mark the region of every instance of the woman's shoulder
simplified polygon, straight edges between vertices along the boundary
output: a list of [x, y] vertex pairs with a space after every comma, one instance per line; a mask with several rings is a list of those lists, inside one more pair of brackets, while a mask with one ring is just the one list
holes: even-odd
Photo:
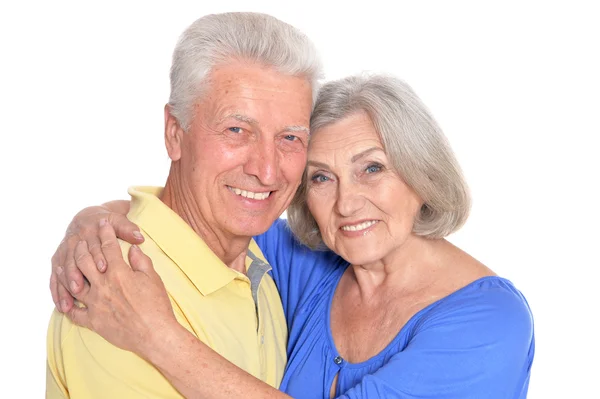
[[499, 276], [490, 268], [463, 250], [444, 240], [443, 240], [437, 248], [442, 255], [439, 258], [439, 265], [436, 275], [436, 285], [439, 295], [438, 306], [451, 306], [456, 303], [467, 303], [473, 306], [480, 304], [487, 306], [494, 303], [517, 306], [529, 311], [528, 304], [523, 295], [510, 280]]
[[449, 300], [455, 300], [462, 297], [471, 297], [475, 302], [490, 303], [498, 302], [503, 303], [513, 303], [526, 304], [524, 296], [509, 279], [496, 275], [487, 275], [478, 278], [457, 290], [449, 296]]
[[511, 281], [498, 275], [490, 268], [461, 249], [450, 244], [447, 248], [448, 257], [444, 259], [447, 263], [445, 270], [448, 275], [447, 281], [452, 285], [448, 295], [441, 302], [451, 307], [454, 303], [468, 303], [467, 310], [471, 307], [475, 309], [481, 306], [486, 307], [492, 306], [498, 312], [505, 310], [505, 314], [520, 309], [522, 313], [530, 315], [529, 306], [524, 296]]
[[442, 317], [446, 323], [454, 325], [458, 323], [465, 323], [474, 334], [487, 330], [495, 334], [510, 330], [514, 333], [519, 332], [526, 336], [533, 336], [533, 316], [527, 300], [521, 291], [508, 279], [494, 275], [479, 278], [458, 289], [430, 306], [422, 315], [423, 321], [434, 321], [439, 322]]

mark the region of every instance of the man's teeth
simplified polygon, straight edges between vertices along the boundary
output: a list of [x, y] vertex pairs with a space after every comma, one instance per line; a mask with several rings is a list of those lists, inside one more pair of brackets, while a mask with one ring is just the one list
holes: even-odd
[[267, 192], [257, 193], [245, 190], [242, 190], [238, 188], [229, 187], [230, 190], [236, 194], [246, 198], [258, 200], [263, 200], [269, 197], [269, 196], [271, 192]]
[[365, 229], [375, 224], [378, 221], [372, 220], [374, 221], [369, 221], [361, 223], [356, 225], [352, 225], [342, 226], [341, 229], [345, 231], [360, 231]]

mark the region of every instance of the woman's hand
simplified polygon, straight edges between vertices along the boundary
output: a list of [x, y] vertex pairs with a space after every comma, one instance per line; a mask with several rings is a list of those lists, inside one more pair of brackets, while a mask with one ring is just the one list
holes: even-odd
[[86, 241], [80, 241], [75, 245], [74, 256], [76, 266], [89, 280], [75, 296], [85, 307], [73, 306], [66, 314], [74, 323], [93, 330], [113, 345], [136, 354], [155, 366], [183, 396], [198, 398], [223, 398], [238, 397], [261, 398], [290, 398], [239, 368], [210, 348], [179, 323], [174, 315], [170, 300], [161, 279], [154, 270], [151, 261], [135, 244], [128, 253], [130, 267], [123, 259], [122, 251], [113, 228], [107, 220], [101, 219], [98, 231], [102, 258], [106, 261], [105, 273], [100, 273], [97, 269], [95, 258], [88, 249]]
[[132, 244], [141, 244], [144, 240], [137, 226], [129, 221], [125, 216], [129, 209], [129, 201], [113, 201], [102, 206], [85, 208], [76, 215], [68, 227], [65, 237], [52, 257], [52, 269], [50, 281], [50, 288], [53, 300], [58, 311], [67, 312], [72, 308], [74, 301], [74, 295], [80, 293], [85, 283], [83, 275], [76, 265], [74, 254], [77, 243], [82, 240], [86, 241], [88, 249], [92, 256], [97, 269], [101, 273], [105, 271], [107, 263], [102, 253], [98, 233], [98, 225], [100, 220], [105, 219], [114, 227], [118, 237]]
[[147, 358], [148, 354], [160, 339], [162, 332], [178, 324], [163, 282], [153, 268], [152, 261], [134, 244], [129, 251], [129, 266], [123, 258], [122, 251], [113, 228], [105, 218], [99, 222], [99, 242], [103, 258], [107, 265], [105, 273], [98, 272], [94, 256], [89, 252], [86, 241], [78, 241], [74, 254], [77, 268], [83, 272], [88, 281], [75, 297], [87, 307], [75, 306], [66, 314], [74, 323], [93, 330], [114, 345]]

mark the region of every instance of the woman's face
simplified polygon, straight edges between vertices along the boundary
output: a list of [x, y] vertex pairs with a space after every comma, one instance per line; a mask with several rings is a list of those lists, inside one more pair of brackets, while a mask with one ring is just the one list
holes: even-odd
[[376, 262], [394, 254], [411, 237], [413, 224], [422, 202], [415, 192], [398, 176], [387, 156], [373, 124], [365, 112], [350, 115], [334, 124], [319, 129], [310, 140], [307, 169], [308, 186], [307, 197], [308, 206], [319, 227], [323, 240], [327, 246], [352, 264], [361, 265]]

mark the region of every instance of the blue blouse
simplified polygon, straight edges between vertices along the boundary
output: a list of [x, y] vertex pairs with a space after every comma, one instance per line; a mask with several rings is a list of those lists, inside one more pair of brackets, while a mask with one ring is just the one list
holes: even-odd
[[334, 376], [338, 375], [336, 394], [339, 398], [364, 398], [475, 399], [526, 398], [535, 345], [532, 315], [524, 297], [508, 280], [498, 277], [484, 277], [426, 307], [412, 317], [388, 346], [377, 355], [362, 363], [350, 363], [340, 356], [334, 344], [330, 327], [330, 312], [333, 294], [342, 275], [349, 264], [331, 251], [312, 251], [298, 242], [292, 235], [285, 220], [280, 219], [264, 234], [255, 238], [266, 258], [273, 267], [272, 274], [280, 292], [289, 330], [288, 363], [280, 389], [296, 398], [329, 398]]

